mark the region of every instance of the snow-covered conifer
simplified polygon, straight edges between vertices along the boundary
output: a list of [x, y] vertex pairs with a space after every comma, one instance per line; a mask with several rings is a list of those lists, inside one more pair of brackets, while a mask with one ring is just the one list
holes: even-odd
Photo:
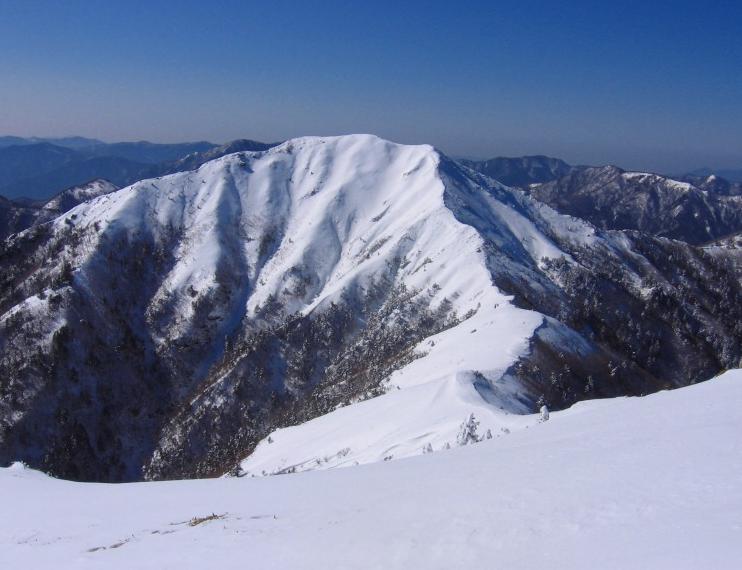
[[461, 424], [457, 439], [457, 445], [462, 446], [479, 442], [480, 440], [477, 433], [479, 422], [472, 412], [467, 419]]
[[549, 420], [549, 411], [547, 406], [543, 405], [540, 409], [540, 422], [544, 422]]

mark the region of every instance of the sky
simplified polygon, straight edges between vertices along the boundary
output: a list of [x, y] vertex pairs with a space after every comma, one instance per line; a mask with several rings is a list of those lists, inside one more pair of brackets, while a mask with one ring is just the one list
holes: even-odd
[[249, 1], [67, 1], [0, 0], [0, 134], [27, 136], [88, 136], [110, 141], [143, 139], [159, 142], [206, 140], [219, 143], [241, 137], [273, 142], [297, 136], [370, 132], [402, 143], [431, 143], [450, 155], [480, 158], [534, 154], [556, 155], [578, 165], [612, 163], [631, 168], [680, 173], [697, 167], [741, 168], [742, 159], [742, 2], [593, 2], [382, 0]]

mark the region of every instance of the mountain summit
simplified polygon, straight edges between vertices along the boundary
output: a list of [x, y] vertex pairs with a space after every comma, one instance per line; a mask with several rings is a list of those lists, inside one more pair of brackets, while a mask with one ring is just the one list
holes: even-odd
[[[0, 464], [19, 459], [65, 477], [90, 480], [129, 480], [218, 475], [232, 469], [276, 429], [296, 425], [291, 449], [308, 449], [309, 456], [268, 458], [257, 466], [258, 473], [352, 462], [366, 462], [415, 454], [455, 439], [461, 422], [473, 413], [488, 430], [499, 426], [498, 414], [530, 412], [544, 403], [558, 409], [586, 397], [644, 393], [706, 377], [739, 361], [742, 336], [739, 278], [724, 258], [687, 245], [631, 232], [603, 232], [454, 162], [431, 147], [398, 145], [370, 135], [296, 138], [266, 150], [228, 154], [191, 171], [139, 182], [79, 205], [48, 224], [30, 228], [0, 245]], [[323, 448], [326, 429], [343, 430], [354, 448]], [[315, 441], [314, 447], [293, 444]]]

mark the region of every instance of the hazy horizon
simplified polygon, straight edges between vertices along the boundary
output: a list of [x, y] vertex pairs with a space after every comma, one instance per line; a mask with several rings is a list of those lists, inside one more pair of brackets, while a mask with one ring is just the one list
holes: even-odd
[[[15, 133], [0, 133], [0, 138], [9, 136], [30, 139], [42, 139], [51, 140], [58, 139], [81, 138], [96, 139], [106, 144], [125, 143], [139, 143], [172, 144], [206, 142], [218, 145], [227, 143], [239, 139], [246, 139], [268, 143], [281, 142], [289, 139], [269, 139], [261, 140], [251, 136], [243, 136], [233, 139], [216, 141], [203, 138], [197, 138], [185, 140], [154, 140], [141, 138], [125, 140], [116, 140], [76, 134], [68, 134], [48, 136], [36, 134], [23, 135]], [[551, 153], [525, 150], [519, 153], [491, 153], [487, 155], [479, 155], [473, 154], [467, 155], [448, 151], [438, 145], [433, 145], [449, 156], [456, 159], [485, 160], [496, 158], [517, 158], [527, 156], [544, 156], [560, 159], [572, 165], [598, 166], [611, 164], [627, 170], [632, 170], [631, 161], [624, 163], [612, 159], [594, 161], [572, 160], [568, 157], [573, 156], [568, 153], [558, 155]], [[707, 163], [691, 164], [683, 168], [672, 170], [645, 168], [647, 170], [664, 174], [671, 174], [680, 175], [707, 168], [719, 171], [726, 170], [742, 170], [742, 160], [735, 162], [718, 166], [711, 166]], [[331, 133], [298, 135], [294, 138], [305, 136], [340, 136], [346, 134], [373, 134], [379, 136], [378, 133], [349, 133]], [[388, 139], [403, 144], [433, 144], [426, 141], [417, 141], [411, 142]], [[664, 152], [660, 151], [655, 153], [652, 157], [661, 156]], [[579, 156], [576, 152], [574, 156]]]

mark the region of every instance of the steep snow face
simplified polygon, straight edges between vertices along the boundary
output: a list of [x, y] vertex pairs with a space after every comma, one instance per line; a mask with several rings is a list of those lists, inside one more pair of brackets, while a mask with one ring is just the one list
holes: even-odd
[[235, 153], [206, 163], [197, 170], [145, 181], [86, 202], [45, 225], [32, 228], [3, 243], [0, 255], [0, 463], [20, 459], [70, 478], [110, 480], [221, 475], [249, 455], [257, 443], [277, 429], [304, 424], [275, 434], [300, 453], [257, 454], [246, 468], [259, 473], [306, 467], [319, 459], [330, 465], [403, 457], [446, 446], [472, 412], [483, 430], [508, 427], [498, 411], [529, 412], [542, 400], [559, 409], [581, 398], [642, 393], [704, 377], [739, 361], [740, 281], [715, 262], [680, 244], [621, 233], [604, 233], [456, 163], [427, 146], [400, 146], [366, 134], [340, 137], [296, 139], [264, 151]]
[[[508, 302], [493, 285], [481, 251], [482, 241], [475, 229], [459, 222], [443, 202], [444, 186], [438, 172], [439, 156], [430, 146], [400, 146], [369, 135], [296, 139], [265, 153], [235, 154], [211, 162], [196, 171], [138, 183], [117, 194], [84, 205], [55, 222], [58, 230], [72, 223], [83, 231], [98, 223], [99, 231], [152, 236], [156, 242], [165, 242], [172, 233], [178, 236], [173, 264], [155, 292], [148, 309], [164, 332], [157, 342], [172, 342], [187, 332], [199, 299], [215, 293], [222, 268], [228, 265], [242, 280], [244, 305], [234, 303], [213, 316], [235, 325], [244, 318], [257, 319], [266, 303], [278, 304], [284, 314], [310, 313], [316, 308], [339, 300], [347, 290], [368, 288], [393, 262], [401, 264], [393, 284], [428, 293], [430, 306], [437, 307], [446, 298], [460, 315]], [[522, 342], [541, 321], [526, 315], [528, 323], [508, 334]], [[533, 250], [534, 259], [562, 254], [553, 246], [547, 251]], [[519, 234], [533, 229], [519, 227], [525, 218], [514, 215], [510, 222]], [[509, 364], [514, 354], [508, 345], [502, 352], [509, 355], [499, 366]], [[101, 254], [95, 248], [85, 263], [95, 263]], [[511, 315], [503, 313], [499, 321], [517, 321]], [[157, 312], [160, 306], [169, 307], [164, 315]]]
[[708, 567], [722, 570], [739, 568], [742, 453], [738, 434], [742, 431], [742, 374], [736, 369], [702, 384], [643, 397], [583, 402], [540, 423], [538, 414], [520, 416], [510, 433], [473, 445], [412, 459], [348, 469], [274, 477], [104, 485], [76, 483], [53, 479], [19, 464], [0, 470], [0, 487], [4, 516], [0, 518], [0, 553], [8, 568], [61, 569], [245, 568], [246, 552], [252, 564], [262, 568], [390, 568], [489, 568], [495, 566], [512, 569], [557, 568], [585, 569], [670, 568], [678, 570]]
[[[301, 419], [386, 390], [416, 386], [449, 393], [451, 424], [460, 421], [456, 400], [473, 400], [487, 406], [473, 384], [493, 385], [529, 346], [529, 338], [544, 319], [537, 313], [517, 308], [493, 285], [484, 250], [485, 243], [475, 227], [462, 223], [447, 205], [440, 155], [430, 146], [399, 146], [370, 135], [296, 139], [264, 152], [237, 153], [207, 163], [198, 170], [141, 182], [81, 205], [51, 223], [51, 248], [56, 248], [55, 265], [69, 267], [62, 307], [79, 315], [74, 321], [60, 319], [73, 329], [100, 321], [104, 336], [92, 329], [74, 337], [74, 374], [92, 366], [88, 344], [103, 336], [112, 348], [130, 347], [126, 366], [110, 373], [127, 375], [116, 384], [132, 391], [168, 389], [178, 411], [162, 428], [148, 467], [151, 477], [164, 472], [172, 461], [182, 461], [184, 445], [204, 454], [206, 438], [249, 425], [241, 437], [252, 437], [277, 420], [255, 410], [282, 393], [293, 408], [313, 390], [320, 390], [319, 409], [299, 412]], [[491, 206], [503, 239], [516, 243], [528, 232], [540, 246], [526, 250], [530, 263], [561, 254], [522, 214], [493, 200]], [[9, 430], [37, 405], [46, 384], [37, 378], [26, 384], [27, 409], [14, 410]], [[298, 322], [297, 340], [279, 340], [257, 364], [255, 345], [268, 334], [278, 336]], [[11, 310], [0, 318], [8, 327], [27, 318], [28, 328], [50, 328], [37, 314], [26, 310], [21, 320]], [[165, 366], [173, 379], [153, 387], [144, 370], [126, 370], [136, 362], [161, 368], [148, 374], [162, 377]], [[528, 396], [509, 389], [499, 405], [522, 411]], [[405, 402], [387, 409], [387, 426], [401, 425], [407, 413]], [[53, 357], [57, 347], [52, 330], [43, 349]], [[426, 430], [424, 419], [404, 438], [415, 439]], [[121, 336], [109, 323], [123, 320], [128, 324]], [[101, 370], [88, 370], [92, 386], [100, 382]], [[232, 426], [214, 430], [214, 422]], [[331, 316], [342, 310], [341, 322]]]
[[[440, 312], [449, 321], [441, 331], [410, 347], [408, 363], [392, 367], [377, 389], [372, 384], [357, 394], [350, 388], [340, 403], [351, 404], [373, 395], [374, 389], [393, 392], [379, 400], [385, 403], [383, 416], [367, 415], [344, 426], [350, 435], [365, 430], [386, 432], [384, 450], [374, 443], [345, 451], [345, 462], [366, 462], [386, 458], [390, 447], [405, 449], [401, 456], [421, 453], [420, 439], [431, 430], [431, 417], [442, 417], [453, 427], [472, 406], [486, 410], [496, 403], [513, 411], [525, 411], [527, 397], [512, 386], [498, 392], [500, 399], [489, 394], [509, 367], [528, 350], [530, 337], [543, 320], [542, 314], [518, 309], [493, 284], [483, 251], [484, 242], [474, 227], [461, 223], [445, 203], [446, 188], [440, 173], [440, 156], [430, 147], [402, 147], [371, 136], [296, 140], [269, 152], [259, 159], [236, 168], [249, 168], [247, 179], [236, 186], [248, 189], [241, 212], [247, 213], [241, 224], [246, 235], [256, 232], [261, 236], [248, 241], [244, 253], [251, 290], [244, 307], [239, 307], [246, 320], [269, 319], [264, 307], [280, 307], [280, 313], [306, 316], [346, 302], [348, 294], [364, 299], [382, 280], [389, 291], [410, 290], [428, 310]], [[216, 414], [235, 384], [230, 370], [221, 369], [195, 405]], [[512, 239], [524, 231], [525, 217], [502, 205], [499, 230]], [[155, 465], [181, 447], [180, 433], [165, 429], [166, 439], [154, 455]], [[174, 270], [180, 290], [202, 291], [214, 285], [183, 276], [177, 265]], [[393, 331], [396, 319], [405, 318], [403, 306], [387, 315], [386, 326]], [[534, 249], [532, 263], [544, 256], [561, 254], [553, 245], [550, 250]], [[339, 374], [330, 391], [342, 390], [350, 374]], [[421, 411], [415, 423], [408, 423], [413, 401]], [[383, 360], [389, 356], [363, 351], [362, 358]], [[265, 243], [273, 250], [264, 262]], [[302, 437], [311, 439], [311, 433], [302, 429]], [[194, 252], [194, 259], [210, 258]], [[532, 235], [538, 240], [539, 232], [532, 227]], [[213, 268], [202, 273], [213, 276]], [[480, 394], [475, 385], [489, 393]], [[211, 168], [225, 168], [217, 162]], [[376, 409], [372, 399], [366, 405]], [[234, 157], [225, 163], [242, 160]]]

